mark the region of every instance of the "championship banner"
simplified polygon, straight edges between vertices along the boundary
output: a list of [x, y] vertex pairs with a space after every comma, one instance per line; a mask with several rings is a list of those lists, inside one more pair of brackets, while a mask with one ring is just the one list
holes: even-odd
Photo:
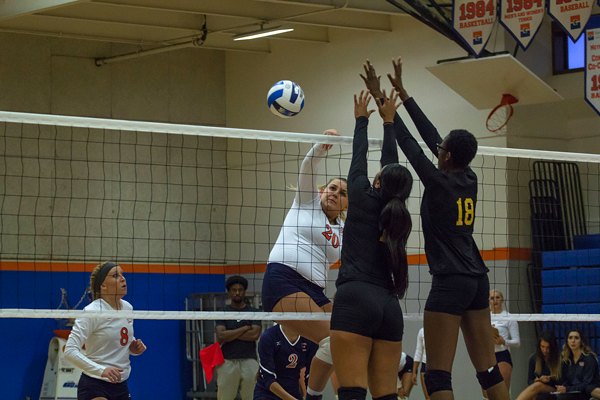
[[591, 26], [588, 26], [585, 35], [585, 58], [586, 62], [585, 69], [585, 99], [596, 112], [600, 115], [600, 20]]
[[565, 31], [574, 43], [578, 40], [584, 29], [589, 19], [592, 12], [593, 0], [548, 0], [548, 13]]
[[500, 8], [499, 14], [500, 16], [500, 22], [515, 39], [524, 50], [526, 50], [540, 28], [545, 12], [545, 0], [499, 0]]
[[483, 50], [490, 36], [497, 17], [496, 9], [498, 0], [455, 0], [453, 3], [453, 20], [452, 22], [453, 28], [459, 36], [467, 45], [473, 54], [478, 57]]

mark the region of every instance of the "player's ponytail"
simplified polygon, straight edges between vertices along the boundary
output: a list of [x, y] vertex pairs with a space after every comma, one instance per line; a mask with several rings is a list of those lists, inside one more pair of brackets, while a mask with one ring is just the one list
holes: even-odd
[[385, 204], [380, 216], [380, 227], [383, 232], [383, 237], [388, 250], [388, 264], [394, 280], [394, 293], [403, 298], [408, 286], [408, 267], [406, 245], [412, 226], [411, 216], [406, 206], [406, 202], [412, 189], [413, 179], [408, 169], [398, 164], [388, 166], [383, 170], [380, 178], [382, 199]]

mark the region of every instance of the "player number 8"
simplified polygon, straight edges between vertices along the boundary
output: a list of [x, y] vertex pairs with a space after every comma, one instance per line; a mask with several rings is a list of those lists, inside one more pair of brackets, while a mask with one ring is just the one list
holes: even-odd
[[123, 346], [127, 345], [128, 341], [128, 329], [125, 327], [123, 327], [120, 332], [121, 335], [120, 344]]

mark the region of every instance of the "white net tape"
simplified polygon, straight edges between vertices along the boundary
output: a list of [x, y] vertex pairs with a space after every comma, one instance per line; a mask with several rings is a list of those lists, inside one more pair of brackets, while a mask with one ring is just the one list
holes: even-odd
[[[256, 312], [209, 312], [203, 311], [199, 312], [191, 311], [182, 312], [170, 311], [104, 311], [100, 312], [79, 310], [5, 309], [0, 309], [0, 318], [106, 318], [164, 320], [257, 320], [276, 321], [291, 320], [328, 321], [331, 317], [331, 313], [278, 313]], [[509, 315], [494, 315], [494, 320], [501, 321], [510, 321], [529, 322], [538, 321], [542, 322], [551, 321], [581, 322], [586, 321], [600, 321], [600, 314], [587, 314], [583, 315], [571, 314], [513, 314]], [[415, 313], [403, 314], [403, 319], [407, 321], [423, 321], [423, 315]]]
[[[212, 127], [177, 124], [91, 118], [11, 112], [0, 112], [0, 121], [18, 123], [99, 129], [176, 134], [246, 139], [278, 141], [286, 141], [302, 143], [324, 143], [342, 145], [352, 145], [352, 137], [346, 136], [335, 137], [316, 134], [230, 128]], [[564, 152], [558, 152], [522, 149], [478, 146], [478, 155], [485, 155], [546, 160], [587, 162], [600, 163], [600, 155]], [[381, 148], [382, 140], [370, 138], [369, 143]], [[423, 142], [419, 142], [423, 148], [427, 148]]]

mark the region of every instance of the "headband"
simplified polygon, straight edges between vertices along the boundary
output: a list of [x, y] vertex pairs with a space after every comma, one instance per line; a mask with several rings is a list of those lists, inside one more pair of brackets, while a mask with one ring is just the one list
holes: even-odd
[[94, 283], [94, 293], [99, 293], [100, 291], [100, 287], [104, 281], [111, 269], [117, 266], [117, 264], [110, 262], [106, 262], [101, 268], [96, 277], [96, 279]]

